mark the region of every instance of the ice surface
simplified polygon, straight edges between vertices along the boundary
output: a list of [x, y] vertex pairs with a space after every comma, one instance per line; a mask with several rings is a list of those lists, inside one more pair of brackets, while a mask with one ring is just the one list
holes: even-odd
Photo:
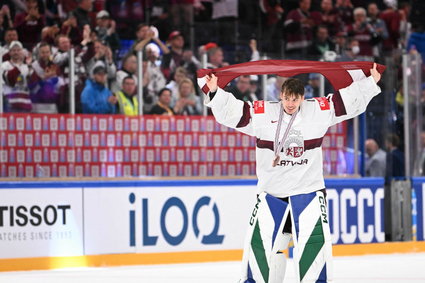
[[[184, 264], [164, 265], [115, 267], [107, 268], [89, 268], [67, 269], [44, 271], [10, 272], [0, 273], [0, 283], [99, 283], [205, 283], [237, 283], [240, 266], [240, 262], [222, 262], [218, 263]], [[411, 254], [372, 255], [351, 257], [334, 257], [334, 283], [384, 283], [425, 282], [425, 253]], [[295, 282], [292, 260], [289, 260], [285, 283]]]

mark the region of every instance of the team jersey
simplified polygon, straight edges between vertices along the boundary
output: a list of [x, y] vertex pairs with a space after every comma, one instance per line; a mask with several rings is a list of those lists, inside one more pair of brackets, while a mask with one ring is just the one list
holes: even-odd
[[[313, 192], [325, 188], [323, 173], [322, 141], [329, 127], [340, 122], [354, 117], [364, 112], [371, 99], [382, 91], [371, 76], [354, 82], [347, 87], [325, 97], [304, 100], [285, 140], [283, 149], [280, 153], [280, 159], [277, 166], [273, 167], [274, 152], [273, 147], [278, 124], [281, 102], [257, 101], [253, 103], [238, 100], [231, 94], [219, 88], [211, 99], [210, 92], [206, 97], [205, 102], [206, 106], [211, 107], [213, 115], [219, 123], [249, 135], [257, 138], [256, 147], [256, 171], [258, 179], [258, 193], [265, 192], [279, 198]], [[292, 116], [284, 113], [279, 140], [280, 142]]]

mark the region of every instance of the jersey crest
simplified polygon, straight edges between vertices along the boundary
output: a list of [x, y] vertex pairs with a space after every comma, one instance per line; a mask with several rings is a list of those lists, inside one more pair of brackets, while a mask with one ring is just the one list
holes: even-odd
[[330, 108], [329, 101], [324, 97], [318, 97], [316, 98], [315, 98], [318, 102], [321, 109], [322, 110], [330, 110]]
[[304, 152], [304, 140], [301, 131], [291, 129], [289, 132], [288, 138], [286, 140], [284, 146], [285, 150], [284, 151], [286, 156], [289, 157], [298, 158], [302, 156]]
[[254, 113], [257, 114], [261, 114], [265, 113], [265, 105], [264, 101], [254, 101]]

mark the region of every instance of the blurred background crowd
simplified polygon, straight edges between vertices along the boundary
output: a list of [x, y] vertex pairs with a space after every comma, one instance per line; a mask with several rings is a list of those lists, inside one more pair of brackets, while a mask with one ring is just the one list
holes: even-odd
[[[203, 115], [202, 95], [196, 84], [196, 71], [200, 68], [216, 68], [238, 63], [263, 59], [292, 59], [338, 61], [367, 60], [389, 65], [382, 84], [385, 94], [373, 100], [367, 112], [367, 137], [373, 139], [365, 144], [370, 157], [380, 150], [378, 144], [403, 149], [403, 93], [401, 59], [403, 54], [418, 54], [425, 57], [425, 0], [380, 0], [374, 1], [356, 0], [107, 0], [1, 0], [0, 23], [2, 90], [3, 112], [70, 113], [70, 107], [70, 58], [73, 58], [75, 79], [72, 88], [76, 113], [84, 113], [137, 115], [143, 114], [178, 115]], [[281, 85], [285, 78], [271, 75], [263, 83], [258, 76], [241, 76], [227, 87], [239, 99], [247, 101], [262, 100], [278, 100]], [[306, 98], [319, 96], [321, 84], [319, 73], [299, 75], [305, 82]], [[425, 103], [425, 85], [421, 77], [421, 104]], [[325, 93], [333, 91], [331, 86], [325, 81]]]
[[[423, 14], [425, 10], [423, 1], [378, 0], [374, 2], [362, 0], [243, 0], [78, 0], [74, 1], [54, 0], [1, 0], [0, 21], [0, 36], [2, 48], [3, 107], [6, 112], [69, 113], [69, 49], [75, 49], [75, 104], [77, 113], [122, 114], [133, 115], [138, 113], [138, 102], [135, 96], [139, 84], [143, 84], [143, 108], [145, 114], [190, 115], [202, 115], [202, 106], [196, 82], [196, 70], [202, 67], [202, 55], [207, 54], [207, 68], [214, 68], [262, 58], [324, 60], [330, 61], [373, 60], [384, 64], [384, 56], [390, 56], [396, 60], [403, 51], [425, 53], [425, 40]], [[257, 76], [240, 77], [231, 87], [234, 94], [240, 99], [253, 101], [257, 99], [276, 100], [283, 78], [275, 77], [268, 78], [267, 91], [263, 92]], [[319, 96], [319, 77], [316, 73], [301, 77], [306, 81], [306, 97]], [[137, 53], [140, 49], [143, 53], [143, 82], [138, 82], [138, 66]]]

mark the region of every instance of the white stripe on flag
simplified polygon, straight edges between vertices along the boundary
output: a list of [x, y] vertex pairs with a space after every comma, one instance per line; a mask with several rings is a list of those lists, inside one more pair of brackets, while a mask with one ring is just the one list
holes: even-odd
[[205, 77], [201, 77], [203, 78], [197, 78], [197, 82], [200, 89], [202, 89], [206, 83], [206, 81]]
[[355, 81], [359, 81], [367, 77], [365, 76], [364, 72], [360, 69], [357, 69], [355, 70], [347, 70], [354, 82]]

